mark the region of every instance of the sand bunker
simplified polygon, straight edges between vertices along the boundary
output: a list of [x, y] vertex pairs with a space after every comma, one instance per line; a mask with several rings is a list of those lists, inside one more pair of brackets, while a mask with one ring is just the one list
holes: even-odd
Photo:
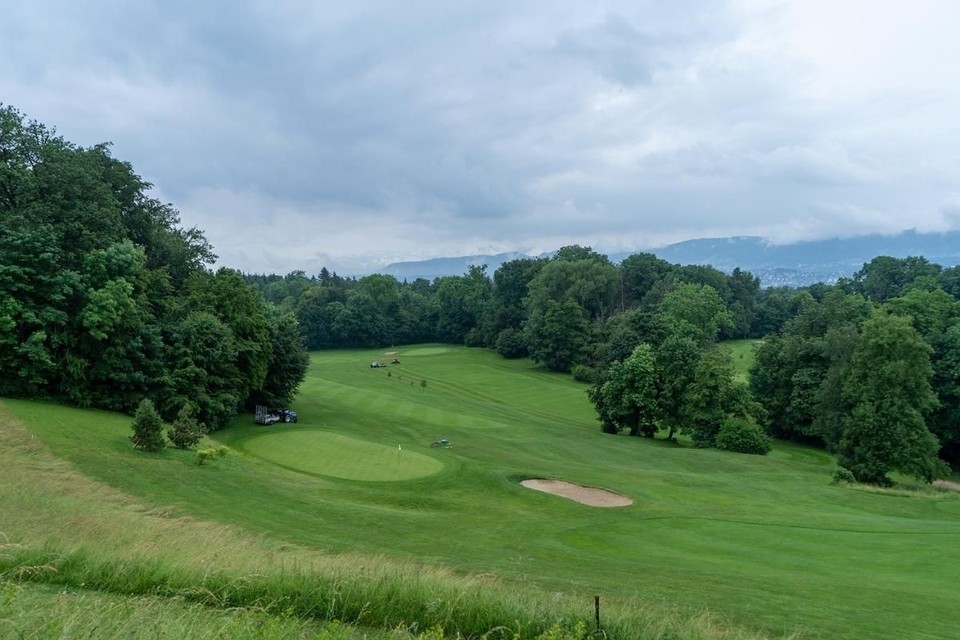
[[960, 483], [953, 482], [944, 480], [937, 480], [932, 483], [933, 485], [938, 487], [960, 491]]
[[606, 490], [581, 486], [558, 480], [530, 479], [521, 482], [521, 485], [527, 488], [548, 493], [566, 498], [587, 505], [597, 507], [621, 507], [633, 504], [633, 500], [627, 497]]

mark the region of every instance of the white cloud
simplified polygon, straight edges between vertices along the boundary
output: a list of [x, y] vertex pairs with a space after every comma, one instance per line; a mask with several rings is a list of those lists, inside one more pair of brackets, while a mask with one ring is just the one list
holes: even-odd
[[954, 36], [960, 5], [944, 0], [917, 3], [808, 0], [736, 0], [716, 2], [490, 3], [471, 6], [441, 2], [343, 4], [330, 2], [140, 3], [38, 1], [10, 6], [0, 26], [0, 97], [83, 145], [112, 139], [116, 156], [129, 161], [182, 211], [184, 224], [204, 228], [224, 263], [257, 271], [331, 267], [354, 270], [392, 260], [517, 249], [540, 252], [575, 242], [613, 251], [711, 235], [763, 234], [777, 241], [913, 228], [957, 228], [956, 179], [959, 170], [960, 40]]

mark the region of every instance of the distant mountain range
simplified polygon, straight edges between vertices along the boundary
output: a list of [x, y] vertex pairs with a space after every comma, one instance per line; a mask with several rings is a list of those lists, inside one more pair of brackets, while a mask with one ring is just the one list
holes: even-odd
[[[883, 255], [895, 257], [920, 256], [946, 267], [960, 264], [960, 231], [941, 233], [919, 233], [915, 231], [907, 231], [894, 235], [870, 235], [777, 245], [761, 237], [748, 236], [689, 240], [665, 246], [608, 255], [615, 264], [632, 254], [643, 252], [652, 253], [671, 263], [685, 265], [693, 264], [710, 265], [728, 273], [737, 267], [751, 272], [760, 278], [763, 286], [802, 286], [819, 282], [832, 283], [841, 277], [849, 277], [876, 256]], [[500, 254], [437, 258], [421, 261], [392, 263], [378, 271], [400, 280], [431, 279], [444, 276], [465, 274], [470, 266], [486, 264], [491, 275], [505, 262], [516, 259], [536, 257], [516, 252]]]

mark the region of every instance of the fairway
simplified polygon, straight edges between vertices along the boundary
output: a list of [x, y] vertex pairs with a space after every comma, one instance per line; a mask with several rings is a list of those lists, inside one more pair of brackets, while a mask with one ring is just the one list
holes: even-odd
[[306, 430], [269, 431], [237, 442], [236, 446], [247, 453], [294, 470], [317, 475], [353, 480], [386, 482], [408, 480], [432, 475], [442, 470], [443, 463], [434, 458], [401, 446], [393, 447], [367, 442], [343, 435], [316, 430]]
[[[503, 360], [490, 351], [443, 345], [421, 345], [398, 349], [401, 364], [371, 369], [384, 350], [315, 352], [295, 407], [301, 422], [264, 429], [245, 414], [211, 437], [233, 452], [199, 467], [190, 452], [169, 449], [153, 456], [129, 448], [130, 417], [8, 399], [2, 403], [42, 443], [79, 473], [122, 491], [171, 518], [197, 518], [238, 528], [276, 547], [412, 562], [465, 576], [491, 576], [507, 588], [541, 590], [589, 608], [594, 594], [602, 594], [609, 612], [659, 611], [685, 619], [707, 610], [739, 628], [779, 637], [801, 629], [804, 638], [887, 639], [956, 637], [956, 576], [960, 574], [960, 493], [914, 484], [886, 490], [831, 485], [835, 459], [825, 451], [780, 442], [768, 456], [750, 456], [601, 432], [583, 385], [523, 360]], [[54, 481], [0, 475], [0, 496], [6, 483], [20, 518], [8, 520], [0, 530], [18, 540], [107, 548], [116, 534], [100, 534], [100, 527], [43, 524], [31, 529], [32, 513], [55, 497], [20, 498]], [[586, 487], [601, 487], [634, 500], [632, 505], [604, 510], [520, 486], [530, 478], [559, 479]], [[51, 521], [67, 519], [74, 506], [57, 504]], [[430, 442], [449, 438], [452, 449], [430, 449]], [[130, 548], [153, 548], [147, 533]], [[697, 637], [693, 634], [666, 633], [650, 637]]]
[[736, 380], [745, 384], [749, 382], [749, 370], [752, 366], [755, 360], [755, 351], [763, 341], [754, 339], [743, 339], [739, 340], [730, 340], [722, 342], [721, 345], [730, 354], [731, 362], [734, 368]]

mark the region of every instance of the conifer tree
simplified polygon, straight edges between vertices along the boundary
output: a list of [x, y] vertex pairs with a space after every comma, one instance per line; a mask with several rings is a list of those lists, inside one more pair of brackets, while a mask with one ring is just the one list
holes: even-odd
[[139, 405], [132, 426], [133, 434], [129, 437], [135, 447], [148, 451], [160, 451], [164, 446], [161, 419], [150, 399], [143, 399]]
[[197, 444], [202, 437], [204, 432], [203, 426], [199, 424], [196, 418], [193, 405], [189, 402], [185, 402], [179, 412], [173, 423], [172, 428], [168, 430], [167, 435], [169, 440], [179, 449], [188, 449]]

